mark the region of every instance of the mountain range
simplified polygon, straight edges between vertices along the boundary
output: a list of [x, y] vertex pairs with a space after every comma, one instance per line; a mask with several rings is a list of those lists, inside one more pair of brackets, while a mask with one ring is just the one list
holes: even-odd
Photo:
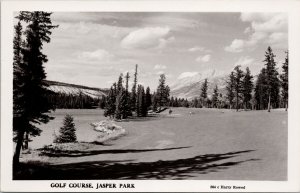
[[206, 71], [203, 73], [197, 72], [191, 73], [181, 76], [179, 76], [177, 80], [171, 85], [170, 86], [171, 91], [170, 94], [172, 96], [182, 98], [186, 98], [189, 100], [200, 96], [202, 83], [203, 83], [206, 78], [208, 81], [208, 97], [212, 97], [211, 96], [216, 85], [218, 86], [218, 89], [219, 93], [225, 94], [226, 92], [226, 81], [228, 77], [228, 74], [224, 75], [224, 73], [223, 72], [219, 72], [215, 70], [208, 70], [210, 71]]

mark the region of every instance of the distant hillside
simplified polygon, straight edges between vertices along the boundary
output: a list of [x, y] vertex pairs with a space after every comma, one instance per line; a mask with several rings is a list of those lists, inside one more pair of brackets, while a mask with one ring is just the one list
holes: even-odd
[[80, 92], [84, 95], [91, 96], [89, 97], [96, 98], [100, 98], [103, 96], [107, 96], [108, 92], [108, 89], [103, 89], [90, 87], [79, 85], [72, 84], [55, 81], [53, 81], [47, 80], [46, 82], [49, 86], [49, 90], [50, 90], [57, 93], [62, 93], [66, 94], [79, 95], [80, 93]]

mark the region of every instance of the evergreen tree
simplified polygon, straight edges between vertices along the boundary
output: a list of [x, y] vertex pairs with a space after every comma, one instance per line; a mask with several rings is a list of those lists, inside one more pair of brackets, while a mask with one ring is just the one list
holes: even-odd
[[127, 118], [127, 117], [132, 115], [131, 110], [131, 105], [129, 93], [128, 89], [129, 87], [129, 81], [130, 75], [129, 77], [129, 73], [128, 71], [125, 77], [126, 82], [125, 85], [125, 94], [124, 99], [122, 103], [122, 105], [124, 109], [123, 114], [123, 118]]
[[152, 109], [154, 112], [157, 111], [158, 104], [157, 99], [157, 95], [155, 91], [152, 96]]
[[272, 105], [274, 106], [272, 107], [277, 107], [279, 102], [279, 84], [278, 73], [276, 67], [276, 63], [274, 59], [275, 55], [274, 55], [272, 50], [269, 46], [265, 54], [265, 58], [264, 62], [267, 62], [265, 63], [266, 77], [267, 89], [266, 91], [268, 95], [268, 112], [270, 112], [271, 106]]
[[20, 119], [22, 115], [22, 111], [25, 107], [24, 108], [24, 104], [22, 101], [24, 97], [22, 89], [23, 89], [24, 75], [25, 75], [24, 68], [22, 61], [22, 26], [20, 20], [17, 25], [14, 27], [15, 29], [13, 44], [14, 53], [13, 58], [13, 121], [14, 127], [13, 125], [14, 132], [18, 132], [20, 128], [23, 125], [18, 125], [18, 123], [22, 123]]
[[[46, 123], [53, 118], [49, 116], [49, 112], [54, 109], [54, 105], [49, 102], [46, 96], [51, 93], [47, 88], [49, 86], [45, 83], [46, 75], [43, 64], [48, 61], [47, 56], [42, 53], [42, 50], [44, 42], [49, 43], [50, 41], [51, 30], [57, 26], [52, 25], [50, 17], [52, 13], [37, 11], [33, 12], [21, 11], [17, 17], [20, 21], [24, 21], [27, 25], [25, 32], [25, 41], [21, 50], [22, 60], [18, 70], [14, 68], [17, 72], [14, 73], [14, 79], [15, 83], [14, 94], [18, 94], [14, 98], [14, 110], [13, 127], [17, 142], [13, 160], [14, 164], [17, 165], [19, 161], [20, 152], [24, 137], [24, 133], [34, 136], [39, 135], [41, 131], [37, 126], [37, 124]], [[14, 39], [18, 39], [18, 31]], [[15, 50], [16, 53], [20, 51]]]
[[122, 119], [124, 112], [124, 108], [123, 104], [124, 106], [125, 93], [121, 87], [121, 90], [118, 90], [117, 97], [116, 95], [115, 110], [115, 119]]
[[105, 109], [106, 101], [106, 97], [104, 96], [103, 95], [101, 99], [97, 99], [99, 100], [99, 106], [101, 109]]
[[174, 99], [173, 95], [170, 99], [169, 104], [170, 107], [174, 107]]
[[165, 103], [165, 104], [167, 107], [169, 103], [170, 91], [170, 87], [167, 85], [166, 85], [164, 93], [164, 97], [166, 102]]
[[253, 83], [253, 76], [252, 76], [249, 68], [247, 66], [246, 71], [243, 81], [243, 92], [242, 90], [243, 94], [243, 100], [245, 108], [245, 109], [249, 107], [249, 103], [252, 97]]
[[15, 27], [15, 34], [13, 42], [14, 55], [13, 58], [13, 102], [14, 100], [13, 108], [14, 116], [16, 113], [16, 117], [18, 115], [18, 111], [22, 109], [22, 107], [19, 107], [15, 105], [20, 105], [20, 101], [16, 102], [20, 97], [20, 100], [22, 95], [21, 90], [23, 80], [22, 77], [23, 75], [22, 68], [22, 26], [20, 20], [17, 25]]
[[226, 88], [227, 92], [227, 98], [229, 102], [230, 108], [231, 110], [234, 99], [235, 95], [234, 94], [234, 89], [235, 79], [234, 72], [230, 72], [232, 73], [229, 76], [229, 81], [228, 79]]
[[202, 102], [202, 106], [206, 106], [205, 102], [207, 98], [208, 83], [207, 78], [206, 78], [202, 84], [201, 89], [201, 91], [200, 98]]
[[178, 107], [179, 105], [178, 98], [176, 96], [174, 103], [174, 107]]
[[182, 106], [188, 108], [189, 108], [189, 103], [187, 99], [186, 98], [183, 102]]
[[286, 55], [285, 62], [284, 62], [282, 67], [283, 71], [281, 75], [280, 75], [282, 90], [281, 94], [282, 96], [283, 102], [284, 100], [285, 109], [287, 112], [288, 104], [288, 52], [287, 50]]
[[109, 116], [110, 117], [114, 117], [115, 112], [116, 108], [116, 97], [117, 93], [116, 84], [115, 82], [112, 87], [110, 89], [109, 93], [107, 97], [105, 108], [104, 115], [105, 117]]
[[137, 103], [137, 72], [138, 66], [136, 63], [135, 69], [134, 78], [131, 94], [131, 105], [132, 111], [136, 111]]
[[165, 84], [166, 78], [164, 74], [161, 74], [160, 77], [159, 81], [159, 85], [158, 85], [156, 94], [157, 98], [157, 102], [158, 102], [159, 109], [161, 109], [161, 107], [166, 106], [168, 102], [169, 98], [170, 90], [169, 86], [166, 86], [166, 82]]
[[219, 92], [218, 94], [218, 89], [217, 85], [216, 85], [213, 91], [212, 100], [212, 106], [218, 108], [218, 98]]
[[147, 109], [149, 109], [152, 104], [151, 99], [150, 89], [148, 86], [146, 89], [146, 94], [145, 98], [146, 96], [145, 100]]
[[121, 93], [123, 89], [123, 74], [121, 73], [118, 80], [117, 85], [117, 93], [118, 95], [120, 91]]
[[125, 90], [128, 90], [128, 81], [129, 75], [127, 74], [128, 76], [126, 80], [126, 84], [125, 86], [126, 88], [124, 90], [123, 83], [123, 74], [121, 73], [118, 80], [117, 87], [115, 106], [115, 111], [114, 116], [115, 114], [115, 119], [122, 119], [127, 117], [128, 109], [126, 109], [130, 106], [127, 103], [127, 91]]
[[145, 93], [144, 88], [142, 85], [138, 85], [137, 96], [137, 116], [142, 117], [147, 116], [147, 110], [146, 101], [146, 97]]
[[234, 88], [236, 104], [236, 111], [238, 111], [239, 107], [239, 102], [241, 98], [241, 95], [243, 87], [242, 83], [242, 79], [244, 75], [242, 70], [240, 69], [240, 65], [239, 65], [234, 68]]
[[67, 143], [76, 142], [77, 140], [76, 134], [76, 130], [73, 117], [71, 115], [67, 114], [64, 119], [63, 126], [64, 127], [61, 127], [59, 132], [60, 132], [59, 136], [56, 137], [54, 141], [54, 143]]
[[266, 109], [268, 104], [268, 95], [266, 91], [267, 89], [266, 73], [266, 69], [264, 68], [263, 68], [258, 76], [255, 86], [254, 93], [254, 95], [256, 103], [256, 108], [257, 110]]

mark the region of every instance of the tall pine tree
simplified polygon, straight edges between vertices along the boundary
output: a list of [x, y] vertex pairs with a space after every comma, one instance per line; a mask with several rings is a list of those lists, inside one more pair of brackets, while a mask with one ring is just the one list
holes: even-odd
[[255, 86], [254, 91], [254, 95], [256, 103], [256, 109], [259, 110], [266, 109], [268, 105], [268, 93], [266, 92], [267, 88], [266, 74], [266, 70], [267, 69], [263, 68], [262, 69], [258, 76]]
[[239, 102], [241, 98], [242, 88], [243, 90], [242, 80], [244, 76], [243, 72], [240, 68], [240, 65], [239, 65], [234, 68], [234, 88], [236, 104], [236, 111], [238, 111], [239, 107]]
[[213, 91], [212, 100], [212, 104], [213, 108], [218, 108], [218, 102], [219, 104], [218, 97], [219, 95], [218, 90], [218, 86], [216, 85]]
[[149, 109], [152, 104], [151, 98], [150, 89], [148, 86], [146, 89], [146, 94], [145, 98], [146, 96], [145, 100], [147, 109]]
[[288, 60], [289, 62], [288, 57], [288, 52], [287, 50], [286, 55], [285, 61], [282, 66], [283, 71], [281, 75], [280, 76], [282, 89], [281, 93], [283, 101], [284, 101], [285, 109], [287, 112], [288, 104]]
[[202, 106], [206, 106], [207, 93], [208, 87], [208, 82], [207, 77], [202, 84], [201, 89], [200, 99], [202, 102]]
[[245, 109], [249, 108], [249, 103], [252, 97], [253, 83], [253, 76], [252, 76], [249, 68], [247, 66], [246, 71], [242, 84], [243, 86], [243, 97], [244, 107]]
[[123, 114], [123, 118], [127, 118], [127, 117], [132, 115], [131, 110], [131, 105], [129, 93], [129, 81], [130, 75], [129, 77], [129, 73], [128, 71], [125, 77], [125, 96], [123, 101], [123, 105], [122, 105], [124, 109]]
[[152, 109], [155, 113], [157, 110], [158, 104], [157, 95], [155, 91], [152, 96], [152, 100], [151, 98], [152, 104]]
[[272, 50], [270, 46], [269, 46], [265, 54], [265, 58], [264, 63], [265, 61], [266, 79], [267, 88], [268, 100], [268, 112], [270, 112], [271, 106], [275, 107], [275, 109], [278, 105], [279, 101], [279, 87], [280, 85], [278, 77], [278, 73], [276, 67], [276, 63], [274, 59], [275, 55], [274, 55]]
[[137, 116], [142, 117], [147, 116], [147, 112], [146, 99], [144, 88], [142, 85], [138, 85], [137, 94]]
[[169, 98], [170, 90], [169, 86], [166, 86], [166, 82], [165, 84], [166, 78], [164, 74], [161, 74], [160, 77], [159, 82], [159, 86], [158, 84], [156, 95], [159, 108], [160, 111], [161, 107], [166, 106], [168, 103]]
[[226, 83], [227, 83], [226, 88], [227, 94], [227, 98], [229, 102], [230, 109], [232, 109], [232, 107], [235, 95], [234, 96], [234, 91], [235, 79], [234, 72], [230, 72], [232, 73], [229, 76], [229, 78]]
[[124, 118], [124, 115], [126, 111], [125, 107], [126, 101], [125, 96], [125, 92], [123, 88], [120, 89], [122, 90], [119, 90], [116, 97], [115, 108], [115, 119], [120, 119]]
[[111, 87], [107, 97], [106, 102], [104, 114], [105, 117], [109, 116], [110, 118], [114, 118], [116, 107], [116, 105], [117, 89], [116, 83], [114, 83], [112, 87]]
[[137, 74], [138, 66], [136, 63], [135, 69], [134, 78], [131, 94], [131, 105], [132, 111], [136, 111], [137, 105]]
[[42, 53], [43, 44], [51, 42], [50, 41], [51, 30], [57, 27], [52, 24], [50, 17], [52, 13], [37, 11], [32, 12], [22, 11], [17, 17], [20, 21], [24, 21], [27, 25], [25, 32], [25, 37], [24, 48], [21, 48], [22, 60], [19, 71], [23, 73], [15, 73], [14, 81], [19, 82], [22, 80], [22, 84], [15, 87], [18, 91], [14, 92], [20, 96], [14, 97], [14, 106], [18, 108], [14, 114], [13, 124], [17, 142], [13, 160], [14, 164], [18, 165], [19, 161], [20, 152], [24, 137], [24, 132], [33, 136], [39, 135], [41, 131], [36, 124], [47, 123], [51, 118], [48, 113], [55, 108], [47, 99], [47, 95], [51, 92], [47, 89], [48, 85], [45, 83], [46, 75], [43, 64], [48, 61], [47, 56]]

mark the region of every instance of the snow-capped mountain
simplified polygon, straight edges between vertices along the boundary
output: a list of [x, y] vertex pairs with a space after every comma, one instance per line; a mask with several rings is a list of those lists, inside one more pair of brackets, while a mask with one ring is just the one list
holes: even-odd
[[102, 96], [106, 96], [108, 92], [108, 89], [93, 88], [91, 87], [84, 86], [72, 84], [65, 83], [54, 81], [46, 81], [49, 86], [48, 89], [56, 93], [62, 93], [67, 94], [78, 95], [81, 93], [84, 95], [91, 96], [89, 97], [96, 98], [101, 98]]
[[199, 97], [201, 92], [201, 88], [202, 84], [207, 77], [208, 81], [208, 96], [210, 97], [216, 85], [218, 86], [219, 93], [225, 94], [226, 90], [226, 80], [228, 76], [226, 73], [217, 71], [215, 70], [208, 70], [210, 71], [200, 72], [186, 72], [181, 74], [175, 82], [171, 85], [170, 84], [171, 92], [171, 96], [182, 98], [186, 98], [190, 100], [196, 97]]

